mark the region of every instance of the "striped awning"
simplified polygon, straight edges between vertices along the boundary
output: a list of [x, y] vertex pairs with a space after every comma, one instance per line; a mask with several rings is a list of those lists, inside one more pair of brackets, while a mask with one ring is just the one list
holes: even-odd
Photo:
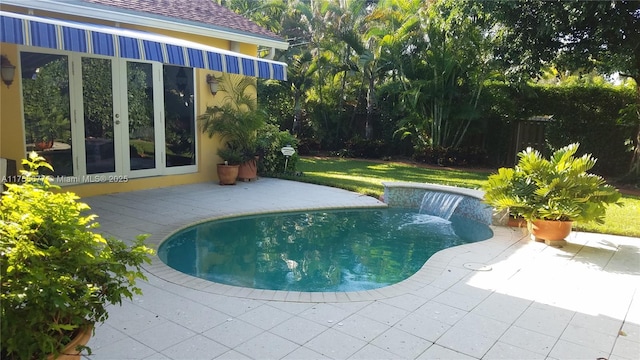
[[0, 42], [22, 45], [117, 57], [131, 59], [155, 61], [167, 64], [206, 69], [229, 73], [269, 79], [286, 80], [286, 63], [278, 62], [249, 56], [172, 37], [146, 32], [113, 27], [32, 16], [0, 11]]

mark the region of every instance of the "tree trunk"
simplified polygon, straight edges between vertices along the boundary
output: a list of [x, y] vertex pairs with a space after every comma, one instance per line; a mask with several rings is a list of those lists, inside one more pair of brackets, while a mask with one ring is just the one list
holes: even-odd
[[368, 140], [372, 138], [372, 134], [373, 130], [371, 122], [372, 122], [373, 113], [374, 105], [374, 98], [375, 84], [373, 76], [373, 71], [371, 71], [369, 75], [367, 93], [366, 98], [367, 102], [365, 132], [365, 138]]
[[630, 166], [630, 169], [627, 177], [631, 179], [640, 179], [640, 77], [634, 77], [636, 84], [636, 115], [638, 124], [635, 141], [634, 142], [634, 150]]

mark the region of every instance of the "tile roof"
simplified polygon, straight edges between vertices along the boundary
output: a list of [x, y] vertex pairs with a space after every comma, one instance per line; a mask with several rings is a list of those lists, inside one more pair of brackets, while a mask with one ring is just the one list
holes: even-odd
[[81, 0], [81, 2], [122, 9], [128, 12], [139, 12], [161, 16], [176, 19], [180, 19], [205, 25], [213, 28], [235, 32], [247, 33], [258, 36], [276, 40], [282, 40], [282, 38], [270, 31], [256, 24], [244, 17], [218, 4], [212, 0]]

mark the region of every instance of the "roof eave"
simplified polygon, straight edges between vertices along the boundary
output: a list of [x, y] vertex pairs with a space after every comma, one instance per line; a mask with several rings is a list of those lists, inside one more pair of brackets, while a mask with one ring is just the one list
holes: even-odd
[[[155, 28], [159, 28], [181, 32], [185, 32], [215, 38], [244, 43], [254, 44], [258, 46], [269, 47], [280, 49], [287, 49], [289, 45], [288, 42], [276, 40], [245, 32], [226, 31], [219, 29], [213, 29], [206, 26], [199, 26], [191, 24], [141, 16], [127, 13], [124, 13], [67, 2], [51, 0], [31, 0], [27, 2], [23, 0], [1, 0], [4, 5], [11, 5], [28, 9], [47, 11], [95, 19], [111, 21], [115, 23], [122, 23]], [[64, 8], [64, 12], [59, 10]]]

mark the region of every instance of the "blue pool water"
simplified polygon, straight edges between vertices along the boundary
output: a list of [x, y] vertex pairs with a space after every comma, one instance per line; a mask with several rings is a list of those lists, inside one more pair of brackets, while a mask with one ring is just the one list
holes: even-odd
[[178, 271], [212, 281], [230, 285], [260, 289], [318, 292], [367, 290], [387, 286], [401, 281], [416, 273], [433, 254], [440, 250], [457, 245], [488, 239], [493, 235], [488, 226], [462, 217], [453, 216], [450, 221], [419, 213], [412, 209], [385, 208], [269, 214], [216, 220], [189, 227], [173, 235], [160, 245], [158, 253], [161, 260]]

